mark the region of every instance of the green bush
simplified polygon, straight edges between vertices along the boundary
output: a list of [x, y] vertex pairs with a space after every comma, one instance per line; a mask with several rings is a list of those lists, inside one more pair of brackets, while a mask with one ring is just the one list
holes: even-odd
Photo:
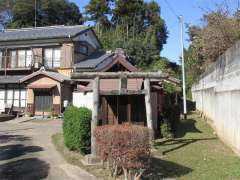
[[75, 150], [80, 151], [80, 152], [85, 154], [89, 152], [90, 152], [91, 134], [91, 124], [90, 126], [91, 118], [91, 112], [88, 108], [82, 107], [79, 108], [71, 106], [66, 109], [64, 113], [63, 128], [64, 142], [67, 147], [71, 150]]
[[164, 119], [166, 119], [171, 125], [172, 132], [175, 133], [175, 130], [176, 132], [178, 126], [180, 123], [180, 114], [181, 110], [180, 109], [180, 105], [172, 104], [164, 107], [164, 111], [163, 115]]
[[165, 138], [169, 139], [174, 137], [173, 132], [172, 134], [171, 124], [168, 122], [163, 122], [161, 125], [160, 130], [161, 128], [161, 135]]

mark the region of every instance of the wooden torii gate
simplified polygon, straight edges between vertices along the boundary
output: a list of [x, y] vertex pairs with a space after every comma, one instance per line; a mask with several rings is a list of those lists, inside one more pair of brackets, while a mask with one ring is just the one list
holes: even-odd
[[[96, 141], [94, 136], [93, 136], [95, 129], [97, 126], [99, 118], [99, 98], [101, 94], [100, 90], [99, 89], [100, 83], [100, 79], [120, 79], [120, 81], [119, 90], [117, 91], [108, 92], [108, 94], [112, 93], [112, 95], [119, 95], [144, 94], [145, 96], [146, 115], [147, 121], [147, 127], [152, 130], [153, 130], [152, 110], [151, 105], [151, 99], [150, 95], [151, 91], [150, 83], [150, 79], [166, 80], [175, 83], [179, 83], [180, 81], [174, 78], [169, 77], [169, 75], [161, 72], [73, 72], [72, 75], [72, 79], [93, 79], [93, 108], [92, 112], [91, 131], [91, 154], [92, 156], [96, 156]], [[144, 90], [132, 91], [127, 90], [127, 79], [131, 79], [132, 78], [136, 79], [139, 78], [144, 79]]]

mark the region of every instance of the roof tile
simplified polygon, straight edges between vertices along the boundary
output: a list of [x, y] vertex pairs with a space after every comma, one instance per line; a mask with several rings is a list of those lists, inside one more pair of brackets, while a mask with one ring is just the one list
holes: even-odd
[[68, 38], [69, 36], [73, 37], [82, 32], [84, 32], [88, 29], [90, 29], [90, 27], [88, 27], [80, 25], [75, 25], [77, 26], [49, 26], [45, 27], [29, 28], [15, 29], [11, 30], [7, 30], [4, 32], [0, 32], [0, 42], [8, 41], [21, 40], [30, 40], [39, 39], [58, 38]]

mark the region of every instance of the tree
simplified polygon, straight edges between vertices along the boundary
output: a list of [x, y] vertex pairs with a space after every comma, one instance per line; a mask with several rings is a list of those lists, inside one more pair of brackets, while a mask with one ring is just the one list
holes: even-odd
[[85, 14], [87, 14], [88, 15], [86, 19], [89, 20], [94, 21], [95, 23], [100, 25], [104, 27], [109, 27], [110, 23], [109, 19], [108, 21], [108, 16], [111, 15], [112, 12], [110, 7], [110, 3], [114, 1], [112, 0], [90, 0], [89, 4], [86, 6], [85, 7]]
[[146, 26], [151, 26], [149, 27], [153, 30], [152, 31], [151, 35], [155, 36], [155, 40], [156, 46], [157, 47], [159, 51], [161, 51], [163, 47], [163, 44], [166, 44], [167, 34], [168, 34], [166, 24], [165, 26], [165, 22], [160, 16], [161, 11], [159, 5], [154, 1], [152, 1], [148, 3], [145, 3], [145, 22]]
[[140, 33], [144, 25], [144, 12], [145, 10], [144, 5], [144, 1], [142, 0], [117, 0], [116, 3], [113, 13], [112, 21], [114, 24], [115, 25], [120, 25], [120, 24], [125, 27], [128, 32], [127, 33], [128, 36], [129, 34], [130, 29], [132, 29], [133, 33]]
[[156, 56], [154, 59], [153, 63], [148, 67], [147, 68], [146, 70], [151, 71], [162, 71], [163, 73], [167, 73], [172, 76], [178, 78], [180, 78], [181, 74], [181, 69], [180, 65], [176, 64], [178, 63], [172, 62], [167, 58], [165, 57]]
[[204, 26], [188, 26], [188, 30], [190, 45], [185, 51], [186, 68], [187, 78], [187, 92], [190, 98], [191, 87], [194, 81], [198, 80], [201, 74], [206, 71], [211, 64], [217, 61], [218, 57], [222, 54], [238, 40], [240, 36], [240, 29], [239, 12], [238, 10], [232, 14], [228, 10], [224, 8], [216, 8], [218, 9], [205, 13], [202, 18]]
[[[36, 8], [37, 22], [37, 26], [58, 25], [66, 25], [83, 24], [82, 16], [77, 5], [67, 0], [47, 0], [49, 1], [41, 0], [36, 0]], [[4, 22], [5, 20], [5, 26], [13, 28], [26, 27], [30, 27], [34, 26], [35, 18], [35, 0], [6, 0], [3, 3], [5, 7], [10, 7], [6, 10], [0, 8], [0, 14], [6, 14], [8, 11], [11, 15], [9, 19], [5, 17]]]
[[7, 22], [9, 22], [12, 16], [11, 15], [11, 10], [13, 6], [14, 2], [14, 0], [1, 0], [0, 3], [0, 27], [1, 25], [5, 27]]
[[107, 1], [100, 6], [102, 6], [99, 11], [89, 11], [89, 7], [95, 7], [91, 9], [95, 9], [98, 7], [96, 2], [100, 3], [100, 0], [92, 0], [88, 6], [86, 6], [86, 13], [91, 17], [97, 21], [98, 17], [102, 16], [109, 19], [111, 25], [107, 28], [101, 26], [99, 31], [99, 26], [96, 27], [97, 32], [105, 50], [113, 50], [113, 51], [117, 48], [123, 48], [126, 52], [130, 59], [133, 64], [141, 68], [148, 66], [153, 62], [155, 56], [159, 56], [161, 50], [163, 46], [166, 42], [167, 36], [167, 29], [164, 20], [160, 16], [160, 8], [158, 4], [153, 1], [145, 4], [143, 0], [121, 0], [115, 1], [115, 6], [111, 6], [112, 17], [111, 20], [108, 14], [107, 18], [106, 15], [110, 7], [107, 5]]

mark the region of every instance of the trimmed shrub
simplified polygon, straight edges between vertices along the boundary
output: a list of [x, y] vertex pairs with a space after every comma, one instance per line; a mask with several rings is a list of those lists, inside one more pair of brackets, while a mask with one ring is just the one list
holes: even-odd
[[125, 179], [128, 179], [131, 175], [131, 178], [136, 177], [140, 177], [144, 171], [149, 167], [150, 160], [151, 146], [151, 142], [150, 140], [151, 134], [150, 130], [146, 127], [136, 125], [124, 124], [122, 125], [110, 125], [100, 126], [96, 128], [95, 133], [97, 149], [97, 153], [102, 160], [107, 161], [110, 166], [110, 170], [111, 176], [115, 177], [120, 169], [124, 171]]
[[63, 128], [64, 142], [67, 147], [71, 150], [75, 150], [85, 154], [89, 152], [90, 152], [91, 134], [91, 124], [90, 126], [91, 118], [91, 112], [88, 108], [82, 107], [79, 108], [71, 106], [66, 109], [64, 113]]

